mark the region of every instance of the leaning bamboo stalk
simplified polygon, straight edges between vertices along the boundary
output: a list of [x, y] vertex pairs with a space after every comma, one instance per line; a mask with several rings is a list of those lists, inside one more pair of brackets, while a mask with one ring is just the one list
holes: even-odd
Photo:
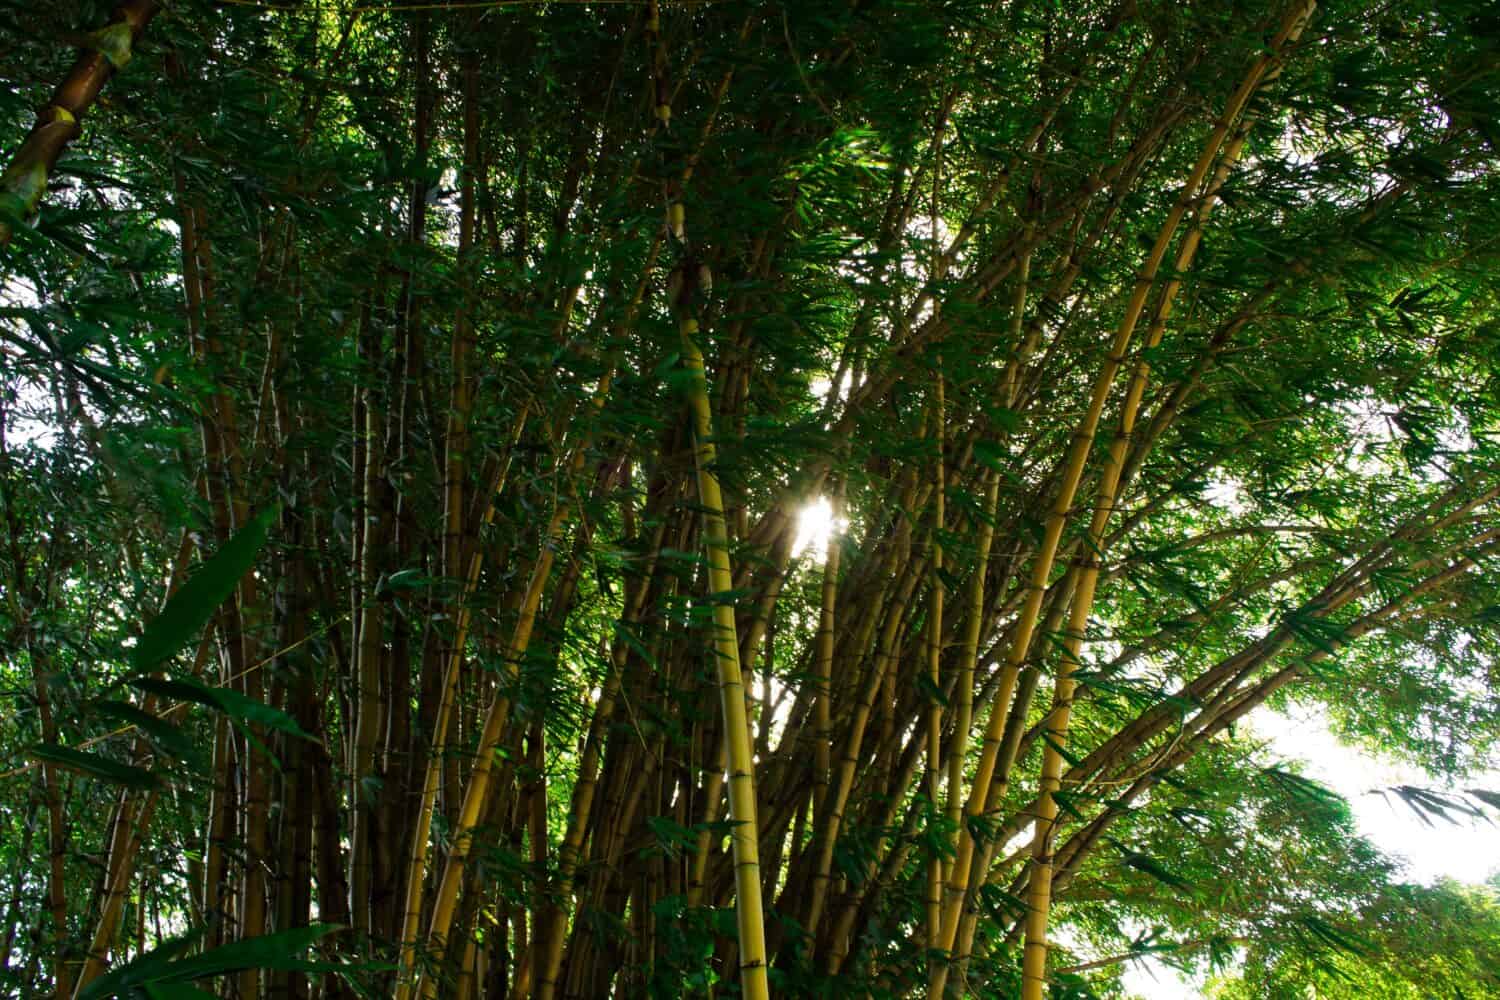
[[709, 564], [708, 583], [714, 606], [714, 644], [729, 763], [728, 783], [733, 855], [735, 862], [736, 904], [742, 994], [753, 1000], [769, 998], [759, 869], [753, 756], [740, 665], [733, 606], [722, 596], [733, 590], [722, 496], [715, 471], [716, 456], [703, 358], [693, 340], [698, 323], [690, 317], [680, 321], [685, 366], [694, 379], [689, 392], [696, 433], [695, 455]]
[[[611, 653], [610, 670], [596, 705], [579, 766], [579, 777], [572, 792], [567, 826], [558, 850], [559, 866], [556, 894], [565, 900], [571, 890], [598, 785], [597, 774], [606, 727], [612, 718], [630, 645], [622, 640], [615, 643]], [[534, 937], [534, 943], [543, 942], [545, 948], [537, 984], [537, 998], [547, 1000], [555, 993], [565, 940], [566, 910], [558, 905], [546, 915], [545, 923]], [[644, 579], [633, 591], [619, 625], [621, 629], [629, 629], [639, 614], [648, 588]]]
[[[434, 900], [428, 931], [429, 960], [438, 965], [455, 915], [466, 862], [472, 845], [472, 836], [487, 802], [495, 755], [509, 718], [512, 703], [508, 693], [498, 689], [494, 693], [478, 742], [475, 759], [466, 784], [462, 803], [451, 834], [451, 841], [443, 871]], [[567, 516], [566, 504], [559, 498], [558, 505], [543, 536], [542, 550], [534, 564], [519, 610], [519, 618], [505, 651], [508, 679], [514, 678], [527, 651], [544, 590], [553, 566], [555, 546]], [[436, 977], [422, 976], [422, 996], [436, 996]], [[414, 883], [407, 888], [410, 901]]]
[[[507, 692], [496, 689], [488, 709], [458, 815], [452, 829], [446, 863], [434, 899], [428, 930], [429, 957], [439, 965], [445, 947], [447, 935], [454, 918], [473, 834], [485, 809], [494, 767], [494, 756], [510, 716], [512, 702]], [[566, 500], [559, 494], [551, 520], [542, 534], [543, 542], [518, 608], [518, 619], [504, 655], [509, 681], [515, 681], [527, 650], [569, 511], [578, 499]], [[582, 471], [591, 435], [584, 433], [571, 446], [569, 459], [559, 465], [559, 474], [570, 483]], [[595, 412], [603, 408], [611, 387], [612, 373], [606, 372], [600, 379], [590, 403]], [[437, 982], [434, 976], [422, 976], [419, 980], [423, 997], [436, 996]], [[450, 699], [456, 687], [456, 676], [444, 680]], [[410, 986], [398, 987], [398, 997], [409, 996]], [[415, 957], [414, 946], [404, 970], [409, 971]], [[429, 769], [442, 765], [429, 761]], [[413, 858], [419, 846], [413, 842]], [[409, 883], [408, 900], [414, 890]], [[430, 771], [428, 781], [435, 780]]]
[[821, 590], [819, 627], [815, 642], [814, 663], [814, 773], [812, 807], [814, 816], [821, 814], [830, 782], [832, 745], [831, 690], [835, 639], [841, 548], [838, 532], [838, 524], [843, 512], [844, 485], [841, 481], [833, 507], [833, 526], [828, 539]]
[[[827, 816], [836, 824], [842, 819], [842, 807], [836, 807], [829, 793], [848, 795], [847, 789], [839, 793], [836, 781], [843, 783], [841, 759], [839, 772], [833, 768], [833, 709], [837, 700], [832, 678], [832, 664], [835, 657], [855, 664], [863, 661], [874, 640], [879, 608], [884, 607], [890, 590], [890, 578], [883, 574], [868, 578], [864, 613], [853, 616], [852, 626], [845, 620], [842, 640], [833, 625], [844, 620], [839, 613], [840, 592], [861, 591], [861, 580], [840, 578], [841, 553], [835, 549], [839, 542], [836, 536], [830, 539], [829, 563], [825, 568], [820, 611], [820, 625], [814, 648], [815, 683], [812, 687], [812, 723], [814, 751], [811, 814], [812, 838], [805, 847], [799, 847], [776, 908], [794, 906], [807, 915], [821, 917], [822, 903], [808, 909], [803, 891], [811, 877], [815, 893], [826, 894], [831, 856]], [[782, 771], [767, 784], [779, 784], [791, 791], [779, 809], [784, 815], [798, 809], [803, 797], [794, 791], [801, 785]], [[873, 564], [904, 580], [905, 574], [895, 572], [901, 546], [892, 545], [889, 552]], [[835, 526], [842, 523], [847, 484], [840, 481], [834, 505]], [[804, 929], [815, 938], [817, 919], [805, 919]], [[782, 740], [800, 740], [807, 723], [803, 722], [794, 736], [789, 732]], [[803, 709], [794, 706], [792, 718], [802, 718]]]
[[[1123, 158], [1092, 173], [1057, 214], [1040, 225], [1028, 225], [1019, 238], [1010, 242], [1008, 251], [998, 251], [991, 264], [974, 276], [976, 286], [969, 296], [974, 302], [984, 298], [1019, 266], [1021, 260], [1079, 216], [1087, 206], [1092, 193], [1107, 186], [1122, 186], [1122, 180], [1133, 177], [1165, 141], [1173, 126], [1183, 116], [1186, 103], [1176, 100], [1165, 103], [1163, 112], [1139, 138]], [[830, 426], [829, 434], [835, 438], [851, 433], [859, 416], [886, 397], [915, 353], [941, 335], [946, 327], [939, 317], [929, 317], [898, 349], [888, 352], [877, 371], [873, 365], [865, 371], [865, 377], [856, 380], [847, 395], [842, 413]], [[792, 530], [795, 520], [791, 513], [799, 502], [816, 491], [831, 469], [832, 458], [824, 455], [811, 462], [780, 494], [747, 536], [751, 547], [766, 548], [785, 531]]]
[[[1189, 727], [1201, 734], [1207, 727], [1217, 727], [1217, 719], [1248, 696], [1243, 681], [1293, 643], [1291, 632], [1283, 626], [1228, 657], [1179, 690], [1177, 698], [1190, 698], [1204, 705]], [[1474, 549], [1470, 554], [1411, 587], [1409, 591], [1344, 627], [1336, 645], [1345, 644], [1373, 629], [1416, 598], [1433, 592], [1467, 572], [1477, 555], [1494, 550], [1499, 529], [1481, 533], [1443, 551], [1447, 553], [1461, 548]], [[1118, 731], [1062, 777], [1062, 783], [1082, 785], [1092, 776], [1128, 764], [1131, 755], [1165, 731], [1166, 726], [1149, 724], [1162, 716], [1152, 709]], [[1322, 617], [1333, 606], [1372, 592], [1369, 584], [1322, 594], [1302, 605], [1302, 612]], [[1426, 537], [1448, 518], [1424, 524], [1440, 512], [1429, 506], [1377, 545], [1384, 548], [1395, 536], [1410, 538]], [[1148, 767], [1134, 765], [1134, 774], [1169, 770], [1177, 756], [1151, 761]], [[1435, 566], [1440, 560], [1431, 556], [1408, 565], [1408, 571]], [[1033, 816], [1039, 806], [1035, 800], [1018, 811], [1020, 816]], [[1025, 824], [1003, 828], [1001, 840], [1021, 831]], [[1313, 662], [1328, 655], [1320, 650], [1308, 659]]]
[[[936, 379], [934, 407], [934, 439], [936, 447], [936, 466], [932, 501], [933, 521], [930, 545], [930, 580], [926, 646], [926, 679], [931, 688], [928, 692], [925, 787], [930, 814], [935, 820], [940, 807], [941, 774], [943, 770], [942, 747], [943, 705], [940, 694], [945, 589], [942, 577], [944, 556], [941, 537], [945, 524], [946, 471], [943, 451], [945, 444], [944, 424], [946, 416], [944, 379], [940, 371]], [[941, 909], [944, 866], [942, 855], [935, 850], [928, 864], [928, 882], [926, 904], [928, 948], [935, 949], [941, 936]]]
[[[424, 889], [428, 842], [438, 791], [442, 782], [448, 735], [455, 708], [457, 689], [472, 618], [471, 600], [483, 566], [483, 545], [475, 543], [472, 549], [455, 616], [454, 636], [444, 674], [438, 712], [434, 725], [422, 793], [413, 831], [407, 868], [406, 895], [401, 934], [402, 949], [398, 973], [397, 997], [409, 995], [410, 985], [404, 977], [410, 975], [415, 964]], [[514, 421], [505, 453], [496, 474], [488, 503], [475, 536], [492, 523], [497, 509], [496, 499], [503, 490], [515, 449], [527, 421], [530, 405], [524, 403]]]
[[[905, 868], [906, 860], [916, 845], [914, 834], [923, 803], [920, 798], [913, 798], [906, 809], [899, 833], [893, 838], [881, 837], [873, 854], [867, 859], [862, 877], [855, 881], [842, 898], [827, 938], [831, 945], [825, 964], [827, 974], [833, 976], [842, 973], [849, 954], [849, 945], [859, 919]], [[916, 752], [904, 754], [904, 762], [891, 786], [897, 788], [907, 788], [915, 774], [919, 757]], [[879, 829], [893, 829], [902, 800], [892, 795], [876, 820]], [[879, 854], [889, 842], [891, 849], [882, 863]]]
[[[1047, 519], [1042, 542], [1034, 558], [1026, 601], [1016, 626], [996, 696], [965, 814], [972, 819], [982, 818], [989, 810], [989, 793], [1008, 705], [1037, 620], [1056, 552], [1079, 485], [1102, 411], [1172, 239], [1207, 176], [1228, 133], [1294, 31], [1299, 31], [1311, 9], [1311, 0], [1307, 0], [1290, 13], [1265, 54], [1258, 58], [1229, 99], [1159, 232], [1142, 267], [1103, 366], [1095, 380], [1090, 404], [1076, 429], [1062, 475], [1060, 487]], [[976, 846], [970, 830], [960, 830], [959, 845], [944, 911], [942, 948], [952, 950]]]
[[[1107, 526], [1114, 510], [1128, 448], [1151, 369], [1144, 356], [1136, 365], [1123, 403], [1117, 432], [1111, 443], [1101, 476], [1064, 639], [1062, 658], [1056, 682], [1043, 759], [1040, 796], [1035, 825], [1023, 961], [1023, 1000], [1039, 1000], [1044, 989], [1047, 948], [1045, 937], [1050, 903], [1051, 835], [1058, 811], [1056, 798], [1064, 762], [1063, 756], [1076, 683], [1075, 677], [1102, 567], [1101, 559]], [[1254, 118], [1246, 116], [1224, 152], [1202, 195], [1192, 224], [1176, 254], [1172, 276], [1164, 285], [1145, 340], [1145, 351], [1160, 344], [1185, 272], [1191, 267], [1219, 192], [1242, 151]], [[1287, 38], [1293, 42], [1300, 33], [1300, 24]], [[1274, 68], [1265, 74], [1265, 81], [1274, 76]]]
[[[1034, 642], [1032, 662], [1021, 672], [1004, 731], [992, 797], [998, 800], [1009, 785], [1010, 771], [1018, 757], [1018, 750], [1032, 702], [1040, 677], [1040, 670], [1035, 660], [1042, 656], [1041, 642]], [[953, 963], [961, 984], [966, 976], [980, 914], [977, 892], [971, 891], [965, 895], [956, 944], [956, 957]], [[1049, 640], [1056, 633], [1071, 599], [1073, 589], [1076, 585], [1077, 573], [1069, 573], [1056, 585], [1058, 592], [1050, 604], [1040, 627], [1039, 636]], [[975, 872], [981, 874], [988, 871], [997, 845], [1006, 842], [1007, 837], [994, 837], [979, 847]]]
[[[559, 869], [554, 896], [564, 899], [571, 890], [597, 787], [599, 763], [606, 729], [611, 719], [631, 646], [622, 638], [611, 648], [610, 670], [595, 704], [570, 803], [568, 822], [558, 851]], [[530, 948], [524, 949], [521, 968], [517, 971], [517, 985], [528, 984], [533, 970], [538, 968], [535, 952], [543, 948], [536, 989], [538, 998], [549, 998], [555, 993], [557, 976], [562, 963], [567, 913], [564, 906], [554, 906], [538, 917]], [[618, 626], [628, 630], [642, 609], [665, 525], [659, 524], [641, 582], [630, 591]], [[615, 331], [618, 336], [631, 327], [649, 285], [649, 276], [663, 244], [660, 234], [652, 242], [639, 280]], [[631, 516], [627, 507], [627, 525]]]
[[[1211, 716], [1196, 724], [1195, 731], [1168, 756], [1128, 770], [1119, 781], [1131, 782], [1130, 787], [1115, 797], [1108, 809], [1072, 838], [1057, 854], [1054, 884], [1060, 886], [1069, 880], [1100, 840], [1107, 827], [1128, 811], [1129, 804], [1164, 775], [1183, 764], [1207, 742], [1286, 685], [1305, 673], [1308, 665], [1330, 658], [1335, 652], [1321, 648], [1298, 662], [1281, 668], [1249, 688], [1237, 690], [1232, 696], [1199, 714]], [[1475, 553], [1460, 559], [1345, 627], [1342, 637], [1330, 642], [1334, 651], [1387, 624], [1416, 599], [1439, 590], [1468, 572], [1475, 564]], [[1482, 551], [1494, 551], [1494, 544], [1485, 544]]]
[[[610, 671], [594, 706], [568, 814], [568, 824], [558, 848], [558, 875], [552, 895], [565, 898], [570, 893], [598, 782], [598, 762], [606, 728], [609, 723], [630, 646], [621, 639], [610, 650]], [[529, 948], [522, 948], [516, 975], [515, 997], [529, 990], [532, 973], [541, 962], [537, 983], [537, 996], [552, 997], [562, 957], [568, 911], [560, 906], [551, 906], [535, 917], [535, 929]], [[651, 243], [633, 292], [615, 329], [616, 338], [630, 328], [645, 294], [663, 239], [658, 233]], [[628, 596], [618, 626], [625, 629], [635, 620], [645, 600], [646, 586], [642, 581], [639, 588], [627, 589]], [[657, 540], [644, 574], [649, 577], [664, 526], [657, 526]], [[603, 395], [594, 400], [603, 406]], [[538, 960], [537, 949], [545, 949]], [[606, 387], [609, 374], [600, 385]], [[630, 522], [628, 507], [624, 517]]]
[[[866, 729], [872, 713], [876, 696], [883, 684], [885, 673], [894, 657], [896, 634], [913, 591], [922, 574], [919, 567], [906, 573], [887, 611], [875, 658], [853, 711], [843, 743], [843, 749], [829, 794], [825, 798], [825, 811], [818, 818], [817, 831], [819, 844], [805, 918], [802, 925], [815, 935], [826, 903], [832, 877], [833, 853], [848, 803]], [[903, 535], [910, 527], [903, 523]]]
[[[1333, 655], [1329, 650], [1319, 650], [1279, 670], [1249, 688], [1242, 686], [1245, 678], [1283, 651], [1285, 643], [1268, 648], [1257, 642], [1251, 662], [1216, 695], [1168, 748], [1165, 756], [1157, 754], [1143, 762], [1130, 764], [1127, 755], [1116, 754], [1104, 767], [1124, 766], [1111, 784], [1131, 784], [1124, 793], [1115, 793], [1108, 809], [1076, 834], [1056, 853], [1054, 883], [1054, 893], [1072, 877], [1084, 857], [1096, 847], [1107, 827], [1127, 811], [1128, 804], [1147, 788], [1178, 767], [1199, 750], [1203, 744], [1305, 671], [1306, 666]], [[1416, 598], [1436, 591], [1468, 571], [1474, 564], [1472, 556], [1461, 559], [1345, 627], [1340, 638], [1332, 640], [1334, 650], [1387, 623]], [[1023, 919], [1011, 932], [1010, 939], [1020, 938], [1026, 923]], [[1411, 570], [1435, 562], [1429, 558], [1410, 565]], [[1025, 888], [1019, 882], [1012, 885], [1012, 892], [1021, 892]], [[1495, 545], [1482, 543], [1482, 551], [1494, 551]], [[1035, 803], [1024, 811], [1029, 813], [1036, 808]]]
[[154, 789], [147, 794], [139, 810], [134, 812], [127, 807], [122, 812], [119, 821], [126, 832], [119, 852], [111, 852], [111, 866], [106, 876], [106, 891], [101, 915], [77, 981], [74, 997], [80, 996], [85, 987], [105, 971], [118, 927], [119, 918], [132, 876], [134, 860], [148, 830], [160, 797], [160, 789]]
[[[147, 833], [162, 789], [156, 788], [147, 793], [144, 803], [137, 805], [128, 789], [122, 791], [113, 819], [99, 906], [100, 914], [76, 987], [80, 993], [88, 982], [102, 974], [108, 966], [110, 952], [118, 930], [119, 919], [134, 871], [134, 861]], [[212, 649], [213, 628], [209, 627], [199, 641], [191, 676], [200, 676]], [[184, 548], [179, 551], [173, 570], [169, 575], [168, 596], [175, 590], [190, 549]], [[189, 703], [179, 703], [163, 714], [170, 723], [177, 724], [189, 709]], [[134, 742], [134, 752], [139, 758], [147, 752], [147, 741], [139, 732]], [[155, 696], [148, 696], [141, 709], [148, 714], [157, 714]]]
[[[1048, 725], [1049, 737], [1044, 752], [1041, 790], [1032, 855], [1032, 874], [1023, 969], [1023, 997], [1027, 1000], [1039, 1000], [1045, 985], [1046, 933], [1051, 863], [1047, 848], [1058, 809], [1054, 795], [1059, 785], [1063, 760], [1061, 748], [1066, 736], [1076, 681], [1074, 677], [1100, 573], [1098, 547], [1114, 505], [1124, 454], [1145, 382], [1145, 362], [1140, 363], [1122, 412], [1119, 431], [1111, 446], [1099, 489], [1081, 570], [1065, 632], [1063, 662], [1060, 666]], [[1171, 295], [1163, 294], [1162, 313], [1170, 311]]]
[[[992, 547], [999, 494], [999, 473], [991, 469], [986, 475], [985, 512], [980, 524], [975, 567], [969, 580], [968, 605], [964, 634], [959, 653], [959, 672], [955, 689], [958, 700], [949, 759], [947, 815], [956, 839], [963, 809], [962, 777], [964, 761], [968, 751], [969, 731], [973, 723], [973, 679], [978, 660], [980, 639], [985, 617], [985, 600], [988, 566]], [[1024, 320], [1031, 256], [1027, 255], [1021, 260], [1010, 320], [1011, 344], [1019, 343]], [[1007, 387], [1015, 384], [1015, 371], [1007, 366]], [[1012, 396], [1008, 387], [1007, 400]]]

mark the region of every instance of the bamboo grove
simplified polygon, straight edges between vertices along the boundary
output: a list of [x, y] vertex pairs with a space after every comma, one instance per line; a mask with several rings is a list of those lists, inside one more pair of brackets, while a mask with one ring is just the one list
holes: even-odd
[[0, 6], [4, 136], [0, 580], [2, 992], [19, 996], [553, 998], [720, 996], [1120, 997], [1122, 969], [1147, 954], [1221, 975], [1221, 997], [1494, 995], [1500, 988], [1500, 900], [1483, 888], [1415, 884], [1355, 831], [1348, 806], [1256, 737], [1256, 712], [1301, 706], [1349, 740], [1427, 769], [1433, 782], [1391, 792], [1425, 820], [1493, 816], [1500, 793], [1479, 783], [1500, 738], [1500, 381], [1500, 19], [1483, 2], [1035, 3], [819, 0], [797, 3], [13, 0]]

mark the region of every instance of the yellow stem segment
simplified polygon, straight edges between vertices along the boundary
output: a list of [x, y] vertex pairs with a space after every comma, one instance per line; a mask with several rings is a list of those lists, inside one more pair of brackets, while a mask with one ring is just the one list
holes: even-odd
[[[1120, 422], [1103, 468], [1065, 632], [1063, 654], [1055, 684], [1053, 703], [1046, 725], [1047, 731], [1031, 853], [1023, 954], [1023, 1000], [1041, 1000], [1045, 991], [1047, 953], [1046, 933], [1050, 911], [1053, 869], [1052, 838], [1059, 810], [1056, 798], [1065, 764], [1064, 754], [1076, 686], [1076, 673], [1101, 570], [1101, 554], [1108, 522], [1116, 503], [1128, 447], [1150, 372], [1149, 363], [1143, 358], [1137, 362], [1121, 410]], [[1253, 119], [1247, 115], [1230, 141], [1202, 195], [1193, 222], [1174, 259], [1173, 276], [1164, 285], [1145, 340], [1147, 350], [1160, 343], [1181, 285], [1181, 276], [1191, 266], [1218, 193], [1242, 151]], [[1297, 13], [1284, 31], [1283, 43], [1296, 40], [1311, 10], [1310, 5]], [[1263, 83], [1273, 79], [1277, 68], [1269, 66], [1262, 76]]]
[[[1304, 0], [1288, 17], [1263, 56], [1259, 57], [1226, 103], [1224, 111], [1209, 136], [1143, 264], [1104, 363], [1094, 383], [1090, 404], [1074, 433], [1072, 444], [1061, 473], [1061, 484], [1048, 515], [1042, 541], [1033, 561], [1026, 599], [1015, 626], [994, 699], [975, 776], [965, 810], [971, 823], [986, 816], [1009, 704], [1038, 619], [1062, 533], [1087, 462], [1101, 414], [1173, 237], [1208, 175], [1227, 134], [1285, 45], [1299, 30], [1314, 6], [1312, 0]], [[967, 891], [976, 845], [967, 823], [959, 835], [959, 845], [944, 907], [941, 948], [951, 950], [957, 934], [964, 897]]]
[[411, 841], [401, 938], [402, 944], [396, 996], [402, 1000], [410, 996], [415, 963], [427, 862], [427, 849], [438, 790], [442, 780], [447, 737], [456, 703], [457, 691], [472, 614], [470, 601], [482, 569], [483, 553], [480, 536], [493, 521], [496, 510], [494, 500], [503, 490], [511, 459], [530, 412], [528, 403], [517, 414], [511, 433], [510, 445], [498, 474], [490, 503], [475, 534], [474, 544], [455, 616], [454, 635], [444, 675], [442, 694], [434, 727], [417, 820]]
[[702, 355], [693, 338], [699, 328], [696, 319], [682, 318], [683, 364], [692, 377], [689, 398], [694, 420], [697, 479], [707, 551], [710, 598], [714, 603], [714, 655], [716, 660], [729, 769], [728, 786], [732, 850], [735, 869], [741, 991], [746, 1000], [769, 999], [759, 859], [753, 751], [740, 666], [734, 607], [727, 595], [734, 589], [720, 484], [715, 473], [716, 451], [713, 441], [712, 416]]

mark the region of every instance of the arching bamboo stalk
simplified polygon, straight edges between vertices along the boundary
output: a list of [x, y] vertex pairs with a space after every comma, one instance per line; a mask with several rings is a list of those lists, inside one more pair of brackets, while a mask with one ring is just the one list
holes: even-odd
[[[1023, 964], [1023, 997], [1027, 1000], [1039, 1000], [1045, 987], [1046, 933], [1050, 903], [1051, 835], [1058, 811], [1055, 795], [1059, 787], [1080, 657], [1102, 567], [1106, 531], [1117, 500], [1128, 449], [1151, 369], [1144, 357], [1136, 365], [1123, 402], [1118, 429], [1110, 445], [1097, 490], [1093, 514], [1083, 546], [1076, 587], [1069, 616], [1047, 730], [1033, 843]], [[1192, 225], [1179, 248], [1170, 278], [1163, 286], [1143, 347], [1147, 352], [1160, 344], [1184, 275], [1192, 265], [1219, 192], [1239, 158], [1255, 119], [1247, 115], [1224, 151], [1199, 200]], [[1287, 43], [1295, 42], [1301, 31], [1300, 23], [1288, 34]], [[1270, 82], [1276, 74], [1275, 66], [1264, 74], [1262, 84]]]
[[441, 694], [424, 776], [422, 795], [414, 823], [406, 875], [406, 895], [401, 928], [402, 949], [396, 990], [397, 997], [409, 996], [411, 978], [415, 967], [426, 875], [428, 843], [438, 791], [442, 781], [448, 734], [455, 707], [457, 689], [472, 619], [472, 597], [482, 569], [484, 548], [478, 541], [478, 535], [494, 521], [497, 500], [503, 491], [517, 443], [526, 425], [530, 407], [528, 402], [517, 413], [490, 492], [491, 500], [476, 531], [476, 541], [470, 553], [467, 571], [457, 604], [453, 639], [443, 677]]
[[[1034, 557], [1026, 602], [1016, 627], [995, 699], [966, 810], [970, 822], [988, 813], [990, 786], [1014, 683], [1031, 638], [1064, 525], [1068, 519], [1102, 411], [1160, 267], [1178, 227], [1207, 176], [1229, 131], [1294, 31], [1298, 31], [1311, 11], [1311, 3], [1302, 3], [1288, 16], [1265, 54], [1257, 58], [1228, 101], [1159, 232], [1142, 267], [1103, 366], [1095, 380], [1090, 403], [1076, 430], [1062, 473], [1061, 484], [1047, 518], [1042, 543]], [[968, 887], [976, 844], [967, 826], [959, 834], [959, 845], [944, 909], [943, 934], [938, 946], [951, 951], [956, 936], [963, 898]], [[940, 991], [944, 974], [940, 967], [935, 985]]]

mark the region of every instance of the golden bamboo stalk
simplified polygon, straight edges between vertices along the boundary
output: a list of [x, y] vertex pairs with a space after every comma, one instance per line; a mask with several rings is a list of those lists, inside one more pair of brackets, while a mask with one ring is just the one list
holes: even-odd
[[478, 535], [493, 522], [496, 510], [495, 499], [503, 489], [515, 449], [526, 423], [530, 407], [528, 402], [516, 415], [505, 454], [495, 480], [490, 502], [478, 527], [455, 617], [453, 641], [444, 673], [442, 690], [424, 777], [423, 791], [413, 831], [407, 868], [406, 894], [401, 935], [402, 949], [398, 968], [396, 997], [410, 996], [410, 977], [415, 965], [426, 870], [427, 847], [437, 795], [442, 781], [448, 734], [455, 707], [457, 691], [472, 614], [471, 599], [483, 566], [483, 546], [477, 543]]
[[[1172, 238], [1207, 176], [1230, 129], [1294, 30], [1299, 30], [1312, 8], [1312, 0], [1304, 0], [1287, 18], [1265, 54], [1257, 58], [1228, 101], [1161, 228], [1135, 282], [1134, 288], [1104, 363], [1094, 383], [1090, 404], [1076, 430], [1062, 471], [1060, 489], [1049, 512], [1042, 542], [1035, 555], [1025, 603], [1016, 625], [995, 697], [965, 814], [974, 821], [988, 814], [990, 790], [1008, 705], [1040, 611], [1060, 539], [1079, 485], [1102, 411]], [[944, 909], [941, 947], [951, 951], [955, 939], [976, 845], [967, 825], [959, 834], [959, 845]], [[938, 986], [944, 978], [940, 968]]]
[[[496, 751], [510, 716], [511, 700], [505, 693], [497, 689], [487, 712], [458, 816], [454, 824], [444, 869], [434, 899], [428, 930], [428, 958], [435, 965], [439, 963], [445, 949], [447, 936], [455, 916], [465, 867], [472, 844], [472, 837], [487, 802]], [[550, 576], [557, 541], [567, 516], [567, 505], [561, 499], [544, 534], [542, 548], [532, 571], [519, 611], [519, 617], [506, 651], [507, 681], [514, 681], [527, 650], [545, 586]], [[436, 996], [437, 977], [425, 974], [421, 979], [421, 996]]]
[[[922, 573], [920, 567], [905, 573], [888, 610], [872, 666], [850, 720], [838, 767], [817, 832], [819, 846], [804, 926], [814, 934], [821, 920], [829, 891], [833, 854], [852, 787], [865, 731], [871, 715], [875, 698], [883, 682], [885, 673], [894, 657], [895, 639], [905, 608]], [[909, 530], [909, 523], [902, 521], [903, 542]]]
[[828, 540], [821, 591], [819, 628], [815, 641], [814, 668], [815, 679], [814, 722], [814, 787], [812, 805], [814, 817], [821, 814], [830, 782], [832, 742], [831, 701], [832, 697], [831, 682], [836, 626], [836, 613], [841, 547], [837, 536], [838, 522], [843, 512], [845, 485], [841, 482], [833, 507], [833, 527]]
[[[959, 672], [955, 686], [957, 703], [954, 732], [949, 757], [947, 814], [956, 840], [963, 809], [962, 779], [964, 761], [968, 751], [969, 731], [973, 723], [973, 679], [978, 660], [980, 636], [984, 621], [987, 570], [994, 537], [994, 521], [998, 507], [999, 473], [991, 469], [986, 475], [985, 515], [980, 524], [975, 568], [969, 582], [967, 618], [959, 656]], [[1018, 271], [1016, 292], [1010, 319], [1011, 344], [1020, 344], [1028, 288], [1031, 254], [1022, 257]], [[1014, 371], [1007, 366], [1007, 399], [1016, 380]], [[951, 877], [951, 861], [946, 876]]]
[[[1052, 860], [1049, 847], [1058, 809], [1056, 798], [1065, 759], [1063, 755], [1076, 685], [1075, 677], [1101, 571], [1106, 529], [1115, 507], [1128, 448], [1151, 369], [1144, 356], [1135, 367], [1122, 407], [1118, 430], [1110, 446], [1100, 480], [1065, 633], [1062, 656], [1048, 720], [1033, 844], [1023, 960], [1023, 998], [1038, 1000], [1044, 988], [1047, 947], [1045, 939], [1050, 903]], [[1174, 260], [1173, 275], [1163, 287], [1145, 341], [1146, 350], [1159, 346], [1185, 273], [1192, 264], [1220, 189], [1242, 152], [1253, 119], [1247, 115], [1223, 153]]]
[[703, 530], [709, 563], [708, 577], [710, 597], [714, 602], [714, 645], [729, 767], [728, 788], [736, 889], [735, 907], [738, 927], [741, 995], [754, 1000], [769, 999], [758, 849], [753, 750], [746, 710], [733, 605], [723, 596], [734, 590], [720, 487], [713, 467], [716, 462], [711, 410], [702, 356], [693, 339], [697, 331], [697, 320], [683, 317], [678, 326], [682, 335], [684, 366], [693, 377], [689, 394], [695, 429], [695, 457], [700, 501], [703, 508]]

